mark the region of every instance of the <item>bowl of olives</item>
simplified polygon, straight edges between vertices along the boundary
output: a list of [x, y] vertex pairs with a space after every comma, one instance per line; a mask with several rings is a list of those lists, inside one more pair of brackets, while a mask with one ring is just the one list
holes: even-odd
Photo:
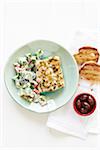
[[89, 116], [90, 115], [95, 111], [96, 107], [96, 100], [93, 95], [92, 95], [88, 93], [82, 93], [78, 95], [77, 95], [74, 100], [73, 103], [73, 105], [75, 112], [78, 112], [76, 113], [82, 116]]

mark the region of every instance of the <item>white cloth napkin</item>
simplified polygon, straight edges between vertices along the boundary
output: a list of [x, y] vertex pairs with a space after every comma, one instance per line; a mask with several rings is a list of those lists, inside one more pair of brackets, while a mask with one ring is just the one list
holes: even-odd
[[[86, 81], [81, 80], [79, 83], [79, 85], [78, 89], [76, 93], [70, 101], [63, 107], [59, 109], [54, 112], [51, 113], [48, 118], [47, 125], [50, 128], [57, 130], [66, 134], [69, 134], [84, 139], [87, 137], [88, 133], [92, 133], [96, 134], [99, 133], [99, 125], [98, 121], [99, 115], [98, 110], [100, 98], [99, 94], [100, 92], [100, 87], [99, 83], [97, 86], [96, 84], [92, 85]], [[97, 106], [95, 112], [91, 115], [86, 117], [80, 116], [74, 111], [73, 106], [73, 100], [76, 95], [84, 92], [86, 92], [91, 94], [95, 96], [97, 102]], [[95, 43], [94, 47], [95, 45], [96, 47], [96, 40], [97, 39], [93, 40], [94, 34], [84, 34], [81, 32], [77, 32], [74, 39], [73, 44], [70, 50], [73, 50], [74, 48], [74, 51], [72, 51], [72, 55], [77, 49], [78, 48], [82, 46], [88, 45], [93, 46], [93, 43]]]

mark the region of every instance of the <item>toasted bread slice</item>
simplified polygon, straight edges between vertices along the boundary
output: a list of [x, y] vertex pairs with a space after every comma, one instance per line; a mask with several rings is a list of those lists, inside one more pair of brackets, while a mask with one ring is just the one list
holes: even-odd
[[84, 47], [80, 48], [78, 53], [76, 54], [74, 54], [74, 56], [78, 64], [81, 65], [86, 62], [89, 61], [99, 62], [98, 61], [99, 57], [99, 53], [97, 49], [92, 47]]
[[83, 79], [84, 79], [94, 82], [100, 82], [100, 65], [92, 61], [85, 63], [81, 68], [79, 72], [80, 73], [80, 77]]

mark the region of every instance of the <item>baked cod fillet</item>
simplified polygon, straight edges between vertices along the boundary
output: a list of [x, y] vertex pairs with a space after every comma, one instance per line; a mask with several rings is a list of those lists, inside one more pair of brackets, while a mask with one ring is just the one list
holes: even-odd
[[90, 47], [84, 47], [80, 48], [78, 53], [76, 54], [74, 54], [74, 56], [78, 64], [81, 65], [86, 62], [89, 61], [91, 61], [98, 62], [99, 56], [98, 50], [96, 48]]
[[50, 57], [46, 59], [37, 61], [36, 64], [37, 71], [36, 72], [36, 76], [38, 82], [39, 80], [38, 90], [41, 92], [45, 92], [54, 91], [64, 87], [64, 79], [62, 71], [61, 66], [60, 58], [57, 56], [53, 56], [55, 57]]
[[79, 72], [80, 73], [80, 77], [87, 80], [94, 82], [100, 82], [100, 65], [92, 61], [90, 62], [88, 62], [84, 64], [81, 68]]

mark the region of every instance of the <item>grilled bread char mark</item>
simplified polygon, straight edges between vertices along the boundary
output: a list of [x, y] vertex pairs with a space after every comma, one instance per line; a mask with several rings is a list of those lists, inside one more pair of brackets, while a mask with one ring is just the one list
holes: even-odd
[[79, 72], [80, 73], [80, 77], [87, 80], [94, 82], [100, 82], [100, 65], [92, 61], [85, 63], [81, 68]]
[[86, 47], [82, 47], [80, 48], [78, 53], [76, 54], [74, 54], [74, 56], [78, 64], [81, 65], [86, 62], [89, 61], [99, 62], [98, 61], [99, 57], [99, 53], [97, 49], [93, 47], [85, 46]]

